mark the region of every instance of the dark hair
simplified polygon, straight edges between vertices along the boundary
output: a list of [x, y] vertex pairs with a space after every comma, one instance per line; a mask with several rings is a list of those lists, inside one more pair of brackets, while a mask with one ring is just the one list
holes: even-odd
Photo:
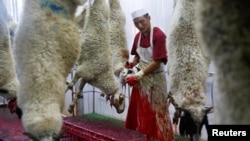
[[149, 14], [147, 13], [143, 15], [143, 16], [147, 18], [148, 16], [149, 18]]

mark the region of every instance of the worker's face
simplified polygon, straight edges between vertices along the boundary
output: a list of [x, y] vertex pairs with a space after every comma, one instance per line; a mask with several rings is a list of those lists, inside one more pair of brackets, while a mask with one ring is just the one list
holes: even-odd
[[141, 32], [144, 33], [148, 33], [146, 32], [150, 31], [150, 16], [142, 16], [137, 18], [136, 18], [133, 20], [134, 22], [135, 27]]

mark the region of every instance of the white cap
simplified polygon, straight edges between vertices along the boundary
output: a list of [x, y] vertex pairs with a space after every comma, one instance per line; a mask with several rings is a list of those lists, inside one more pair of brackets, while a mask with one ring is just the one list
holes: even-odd
[[131, 13], [132, 18], [134, 19], [138, 17], [142, 16], [148, 13], [145, 9], [140, 9], [138, 10], [137, 10]]

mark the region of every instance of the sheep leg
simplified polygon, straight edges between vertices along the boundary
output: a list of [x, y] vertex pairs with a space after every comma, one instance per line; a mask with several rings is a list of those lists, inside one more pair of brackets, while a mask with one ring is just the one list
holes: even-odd
[[70, 89], [72, 90], [74, 85], [75, 85], [76, 82], [80, 79], [80, 75], [78, 73], [77, 71], [70, 83], [67, 83], [67, 87], [65, 93]]
[[79, 98], [82, 98], [82, 90], [84, 86], [86, 83], [83, 79], [80, 79], [80, 83], [77, 90], [76, 95], [72, 101], [69, 107], [68, 111], [71, 113], [72, 113], [75, 106]]
[[200, 136], [199, 131], [200, 125], [201, 127], [201, 122], [196, 122], [195, 125], [196, 127], [195, 134], [192, 133], [191, 138], [193, 139], [190, 141], [199, 141]]
[[209, 122], [208, 119], [207, 115], [205, 115], [204, 120], [203, 118], [202, 124], [199, 129], [199, 133], [201, 136], [201, 133], [203, 125], [205, 125], [206, 130], [207, 132], [207, 136], [209, 134], [208, 131]]
[[205, 107], [204, 111], [203, 109], [204, 117], [203, 115], [202, 121], [199, 121], [195, 122], [196, 130], [195, 134], [194, 134], [191, 136], [193, 140], [194, 141], [199, 141], [199, 139], [200, 137], [203, 124], [207, 125], [206, 126], [207, 132], [208, 135], [208, 127], [207, 129], [208, 123], [208, 119], [207, 114], [214, 108], [212, 107]]

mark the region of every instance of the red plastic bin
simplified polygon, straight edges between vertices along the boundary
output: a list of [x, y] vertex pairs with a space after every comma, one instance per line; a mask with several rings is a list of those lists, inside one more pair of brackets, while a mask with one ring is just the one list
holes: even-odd
[[64, 134], [63, 141], [145, 141], [145, 135], [141, 134], [134, 130], [127, 129], [123, 127], [123, 122], [121, 121], [103, 116], [98, 115], [94, 114], [96, 115], [86, 116], [66, 117], [64, 118], [64, 122], [62, 130], [64, 131]]

